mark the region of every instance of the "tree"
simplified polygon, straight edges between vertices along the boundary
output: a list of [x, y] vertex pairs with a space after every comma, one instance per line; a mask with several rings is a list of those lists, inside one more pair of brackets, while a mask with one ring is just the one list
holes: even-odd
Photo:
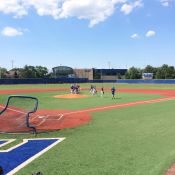
[[165, 75], [165, 79], [174, 79], [175, 75], [175, 71], [173, 66], [163, 65], [162, 68], [164, 71]]
[[20, 70], [20, 77], [23, 78], [36, 78], [36, 71], [34, 66], [31, 66], [25, 65], [23, 69]]
[[130, 75], [128, 70], [125, 74], [125, 79], [130, 79]]
[[142, 77], [142, 73], [141, 69], [133, 67], [131, 67], [127, 72], [125, 75], [125, 78], [128, 79], [140, 79]]
[[173, 66], [169, 66], [166, 64], [163, 65], [157, 69], [156, 78], [159, 79], [174, 79], [175, 77], [175, 68]]
[[25, 65], [24, 68], [20, 68], [20, 70], [18, 67], [17, 71], [19, 72], [19, 77], [22, 78], [45, 78], [50, 76], [48, 73], [48, 69], [45, 67], [39, 66], [35, 66], [37, 67]]
[[20, 74], [21, 68], [14, 68], [12, 69], [8, 72], [13, 71], [14, 73], [14, 78], [19, 78], [20, 76]]
[[7, 70], [8, 69], [0, 67], [0, 78], [6, 78]]
[[35, 69], [36, 73], [36, 77], [39, 78], [43, 78], [47, 77], [48, 73], [48, 69], [45, 67], [40, 66], [36, 66]]

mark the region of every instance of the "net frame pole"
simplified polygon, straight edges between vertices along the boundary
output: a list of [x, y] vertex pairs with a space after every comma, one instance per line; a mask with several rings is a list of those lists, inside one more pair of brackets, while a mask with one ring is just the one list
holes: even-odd
[[36, 112], [38, 107], [38, 99], [35, 97], [30, 96], [18, 95], [12, 95], [8, 97], [6, 104], [3, 110], [1, 112], [0, 110], [0, 115], [5, 112], [8, 107], [9, 103], [12, 98], [24, 98], [31, 99], [35, 100], [35, 105], [33, 109], [33, 110], [30, 111], [26, 113], [26, 125], [27, 127], [32, 129], [34, 134], [36, 135], [37, 133], [36, 127], [29, 124], [31, 123], [29, 122], [30, 116], [31, 114]]

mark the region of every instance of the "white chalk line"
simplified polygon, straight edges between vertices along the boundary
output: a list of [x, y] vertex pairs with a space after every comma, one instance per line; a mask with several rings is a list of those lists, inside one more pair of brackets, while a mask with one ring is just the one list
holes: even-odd
[[[23, 114], [27, 114], [28, 113], [18, 110], [14, 110], [16, 109], [10, 108], [8, 107], [7, 109], [11, 111]], [[3, 108], [5, 107], [1, 105], [0, 104], [0, 108], [4, 109]]]
[[[37, 124], [35, 124], [35, 127], [42, 125], [43, 123], [49, 120], [53, 120], [58, 121], [62, 119], [64, 115], [62, 114], [59, 114], [55, 115], [45, 115], [47, 116], [44, 115], [40, 116], [42, 115], [37, 115], [30, 119], [31, 122], [33, 122], [38, 119], [42, 120]], [[18, 127], [24, 126], [25, 124], [25, 122], [22, 122]], [[59, 118], [53, 119], [49, 118], [52, 116], [57, 117]]]
[[[62, 119], [64, 115], [63, 114], [59, 114], [57, 115], [54, 116], [54, 115], [52, 115], [53, 116], [55, 117], [56, 116], [57, 117], [57, 116], [60, 118], [54, 119], [49, 118], [52, 116], [51, 115], [47, 115], [45, 116], [41, 116], [43, 117], [40, 123], [34, 126], [39, 126], [43, 124], [45, 122], [49, 120], [53, 120], [58, 121]], [[38, 114], [38, 119], [40, 117]]]
[[164, 98], [149, 100], [140, 101], [132, 102], [125, 103], [121, 104], [117, 104], [109, 106], [105, 106], [93, 108], [80, 110], [70, 112], [66, 113], [63, 113], [64, 116], [67, 115], [79, 113], [89, 112], [93, 112], [94, 110], [94, 112], [103, 110], [107, 109], [105, 110], [112, 109], [122, 107], [137, 105], [138, 103], [138, 105], [141, 104], [147, 104], [156, 103], [160, 102], [167, 101], [175, 99], [175, 97], [167, 97], [169, 98]]

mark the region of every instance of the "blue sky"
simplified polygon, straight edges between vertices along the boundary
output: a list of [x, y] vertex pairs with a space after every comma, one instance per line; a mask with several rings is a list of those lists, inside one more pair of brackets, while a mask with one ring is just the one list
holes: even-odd
[[163, 64], [167, 64], [175, 66], [175, 48], [175, 1], [173, 0], [41, 0], [0, 0], [0, 67], [5, 67], [11, 70], [13, 60], [13, 67], [22, 67], [25, 65], [40, 65], [48, 67], [50, 69], [55, 66], [64, 65], [76, 68], [128, 68], [132, 66], [139, 67], [143, 67], [147, 65], [160, 66]]

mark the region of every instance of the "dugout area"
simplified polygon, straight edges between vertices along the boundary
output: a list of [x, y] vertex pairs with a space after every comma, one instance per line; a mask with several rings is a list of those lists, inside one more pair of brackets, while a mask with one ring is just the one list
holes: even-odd
[[77, 113], [73, 111], [63, 110], [38, 110], [38, 106], [39, 102], [37, 98], [29, 96], [15, 95], [11, 95], [13, 96], [9, 96], [5, 105], [0, 105], [0, 132], [3, 133], [23, 133], [30, 132], [34, 133], [41, 132], [46, 132], [63, 129], [66, 128], [70, 128], [78, 126], [86, 123], [91, 120], [91, 116], [90, 115], [86, 113], [82, 113], [78, 114]]

